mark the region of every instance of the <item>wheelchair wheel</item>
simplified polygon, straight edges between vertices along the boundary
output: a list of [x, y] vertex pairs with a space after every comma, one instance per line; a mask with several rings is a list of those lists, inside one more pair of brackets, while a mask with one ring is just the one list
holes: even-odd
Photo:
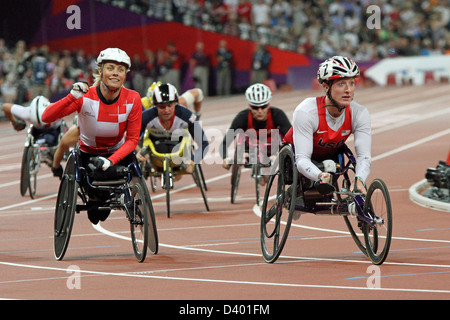
[[30, 147], [28, 151], [29, 152], [28, 161], [29, 167], [28, 165], [29, 171], [29, 193], [31, 198], [34, 199], [36, 194], [37, 184], [37, 175], [39, 170], [40, 162], [39, 147]]
[[54, 225], [54, 255], [57, 260], [62, 260], [67, 249], [71, 234], [76, 208], [78, 188], [78, 184], [75, 178], [75, 172], [73, 156], [70, 156], [66, 164], [66, 166], [59, 188], [55, 210]]
[[170, 164], [170, 159], [166, 157], [164, 161], [162, 178], [163, 180], [163, 185], [162, 183], [163, 189], [167, 190], [166, 191], [166, 201], [167, 213], [167, 217], [170, 218], [170, 189], [174, 186], [172, 185], [173, 183], [172, 176]]
[[136, 178], [136, 182], [131, 187], [131, 198], [132, 204], [131, 206], [132, 212], [130, 212], [131, 216], [130, 225], [133, 248], [136, 257], [139, 262], [143, 262], [146, 258], [147, 250], [148, 248], [152, 254], [156, 254], [158, 249], [158, 241], [155, 221], [154, 212], [145, 182], [142, 178]]
[[252, 165], [252, 173], [255, 179], [255, 183], [256, 199], [256, 203], [259, 207], [260, 203], [260, 182], [262, 178], [261, 175], [261, 166], [259, 163], [255, 163], [257, 164]]
[[26, 193], [29, 188], [29, 179], [30, 181], [29, 174], [29, 151], [31, 147], [30, 148], [29, 146], [24, 148], [22, 159], [21, 167], [20, 186], [20, 192], [21, 196], [25, 196]]
[[380, 179], [375, 179], [370, 185], [368, 189], [364, 205], [364, 213], [369, 216], [378, 220], [375, 224], [364, 223], [363, 231], [368, 255], [373, 264], [378, 265], [382, 264], [387, 257], [390, 246], [392, 234], [392, 208], [389, 193], [386, 184]]
[[34, 147], [32, 146], [25, 147], [22, 159], [21, 169], [20, 188], [21, 195], [24, 196], [28, 189], [31, 198], [33, 199], [35, 198], [37, 183], [37, 175], [39, 168], [40, 163], [39, 156], [39, 149]]
[[234, 161], [231, 167], [231, 203], [235, 203], [236, 199], [237, 192], [239, 184], [241, 172], [241, 166], [238, 162], [238, 155], [236, 150], [234, 156]]
[[261, 210], [260, 238], [263, 257], [266, 262], [271, 263], [275, 262], [280, 255], [286, 242], [292, 221], [293, 212], [295, 208], [295, 199], [297, 192], [298, 176], [298, 172], [295, 167], [294, 156], [290, 146], [286, 146], [281, 149], [278, 158], [278, 169], [275, 174], [270, 176], [266, 189]]
[[210, 211], [206, 195], [205, 190], [206, 192], [206, 186], [204, 180], [204, 178], [202, 178], [202, 173], [200, 164], [195, 164], [193, 173], [192, 174], [195, 182], [199, 188], [201, 192], [205, 206], [207, 211]]

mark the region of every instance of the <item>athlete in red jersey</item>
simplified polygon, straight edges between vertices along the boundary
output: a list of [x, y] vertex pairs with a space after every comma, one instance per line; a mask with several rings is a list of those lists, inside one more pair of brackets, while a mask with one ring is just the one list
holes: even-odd
[[114, 165], [134, 151], [139, 139], [142, 111], [141, 98], [137, 92], [122, 87], [127, 73], [131, 65], [129, 57], [124, 51], [114, 48], [110, 48], [101, 52], [97, 60], [99, 75], [94, 86], [88, 89], [85, 83], [75, 83], [69, 95], [48, 107], [42, 116], [43, 121], [49, 122], [69, 115], [76, 111], [78, 115], [78, 124], [80, 132], [79, 142], [81, 151], [91, 154], [103, 156], [103, 170], [106, 170], [109, 166]]
[[[97, 59], [98, 73], [93, 87], [89, 88], [86, 83], [78, 82], [74, 84], [70, 93], [64, 98], [48, 106], [42, 115], [42, 121], [51, 122], [69, 115], [76, 111], [78, 115], [79, 141], [80, 154], [82, 165], [86, 167], [91, 156], [98, 156], [102, 163], [102, 168], [106, 175], [115, 174], [113, 169], [108, 170], [112, 165], [119, 164], [128, 165], [131, 161], [131, 154], [136, 148], [139, 138], [142, 115], [142, 105], [140, 96], [137, 92], [123, 87], [126, 75], [131, 66], [130, 58], [125, 52], [117, 48], [109, 48], [102, 51]], [[88, 209], [88, 218], [94, 224], [106, 220], [111, 210]]]
[[251, 86], [246, 90], [246, 98], [250, 108], [239, 112], [233, 120], [227, 134], [223, 140], [221, 154], [223, 159], [223, 167], [227, 169], [230, 167], [227, 157], [227, 149], [235, 137], [235, 130], [241, 129], [245, 132], [251, 129], [253, 129], [259, 139], [259, 131], [266, 129], [268, 134], [267, 142], [271, 142], [271, 130], [275, 130], [279, 135], [284, 136], [292, 125], [284, 111], [276, 107], [270, 106], [270, 102], [272, 94], [270, 88], [263, 84], [258, 83]]
[[344, 144], [349, 135], [353, 132], [357, 159], [355, 183], [361, 182], [364, 184], [370, 172], [371, 158], [371, 130], [370, 117], [367, 109], [353, 100], [355, 89], [355, 78], [359, 76], [359, 68], [351, 59], [340, 56], [335, 56], [325, 61], [319, 66], [318, 79], [326, 93], [326, 96], [306, 99], [298, 105], [294, 112], [293, 121], [293, 132], [286, 134], [285, 141], [294, 143], [297, 168], [302, 175], [314, 181], [319, 180], [324, 182], [319, 191], [326, 193], [333, 191], [332, 186], [327, 183], [330, 178], [330, 173], [319, 169], [312, 160], [321, 161], [334, 158], [340, 146]]

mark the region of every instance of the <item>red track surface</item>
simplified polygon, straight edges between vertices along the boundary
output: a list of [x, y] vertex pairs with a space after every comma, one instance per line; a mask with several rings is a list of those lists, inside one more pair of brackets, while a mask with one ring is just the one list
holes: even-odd
[[[95, 228], [90, 224], [84, 212], [76, 216], [69, 248], [63, 261], [55, 261], [53, 254], [53, 214], [59, 182], [44, 164], [40, 169], [36, 200], [19, 196], [19, 180], [24, 134], [15, 132], [9, 123], [0, 123], [0, 298], [13, 299], [235, 299], [347, 299], [450, 299], [450, 214], [424, 208], [409, 201], [408, 187], [423, 178], [427, 167], [435, 167], [438, 161], [446, 159], [449, 148], [450, 126], [450, 91], [448, 86], [419, 87], [359, 88], [355, 100], [369, 108], [373, 123], [372, 171], [369, 179], [382, 178], [390, 189], [394, 219], [393, 239], [388, 259], [379, 269], [380, 289], [367, 289], [371, 263], [358, 249], [349, 235], [341, 217], [303, 215], [292, 227], [282, 257], [274, 264], [264, 263], [261, 253], [259, 235], [259, 219], [253, 211], [254, 183], [246, 171], [241, 178], [237, 204], [230, 204], [230, 174], [218, 164], [202, 164], [207, 181], [210, 212], [206, 212], [198, 188], [180, 190], [194, 181], [188, 175], [175, 183], [175, 190], [171, 193], [172, 211], [170, 220], [165, 213], [165, 196], [160, 189], [151, 195], [157, 216], [160, 249], [158, 255], [149, 255], [144, 263], [139, 264], [134, 257], [129, 236], [129, 225], [123, 213], [112, 213], [108, 220]], [[238, 111], [247, 105], [243, 96], [219, 99], [208, 98], [204, 104], [202, 118], [207, 134], [212, 135], [211, 128], [222, 134]], [[283, 108], [291, 118], [296, 105], [306, 97], [321, 94], [317, 91], [275, 93], [272, 104]], [[72, 279], [78, 274], [68, 271], [69, 267], [79, 269], [79, 283]], [[68, 289], [69, 283], [80, 284], [80, 288]], [[215, 153], [221, 136], [212, 146]], [[209, 163], [218, 158], [208, 157]]]

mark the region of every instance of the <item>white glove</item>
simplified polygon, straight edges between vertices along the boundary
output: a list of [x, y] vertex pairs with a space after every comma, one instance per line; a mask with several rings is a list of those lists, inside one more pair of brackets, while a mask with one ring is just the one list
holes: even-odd
[[99, 157], [97, 158], [103, 162], [102, 166], [102, 170], [105, 171], [111, 166], [112, 166], [112, 162], [108, 159], [103, 157]]
[[331, 179], [331, 177], [330, 173], [326, 172], [323, 172], [320, 179], [322, 183], [330, 183]]
[[88, 92], [88, 84], [84, 82], [77, 82], [73, 84], [72, 89], [70, 92], [73, 96], [77, 99], [81, 98], [83, 95], [84, 94]]
[[331, 172], [335, 173], [336, 171], [336, 163], [332, 160], [325, 160], [321, 163], [324, 165], [324, 169], [323, 171], [327, 172]]

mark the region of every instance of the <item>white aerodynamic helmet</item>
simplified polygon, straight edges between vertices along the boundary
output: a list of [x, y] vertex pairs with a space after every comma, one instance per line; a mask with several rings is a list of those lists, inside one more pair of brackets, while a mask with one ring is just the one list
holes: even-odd
[[46, 107], [50, 105], [49, 101], [46, 97], [42, 96], [36, 96], [32, 101], [30, 105], [30, 121], [33, 125], [40, 126], [44, 126], [48, 124], [44, 122], [42, 122], [41, 117]]
[[122, 50], [118, 48], [108, 48], [102, 51], [101, 51], [97, 59], [97, 65], [99, 66], [103, 63], [107, 61], [113, 61], [118, 63], [122, 63], [126, 65], [127, 65], [128, 71], [131, 67], [131, 62], [130, 58], [125, 51]]
[[248, 102], [251, 106], [263, 106], [269, 104], [270, 101], [272, 96], [272, 93], [269, 87], [263, 84], [259, 83], [255, 84], [254, 84], [247, 88], [245, 95]]
[[337, 79], [359, 77], [360, 71], [358, 67], [354, 61], [347, 57], [341, 56], [333, 56], [320, 64], [318, 69], [317, 76], [318, 81], [320, 84], [326, 81]]

